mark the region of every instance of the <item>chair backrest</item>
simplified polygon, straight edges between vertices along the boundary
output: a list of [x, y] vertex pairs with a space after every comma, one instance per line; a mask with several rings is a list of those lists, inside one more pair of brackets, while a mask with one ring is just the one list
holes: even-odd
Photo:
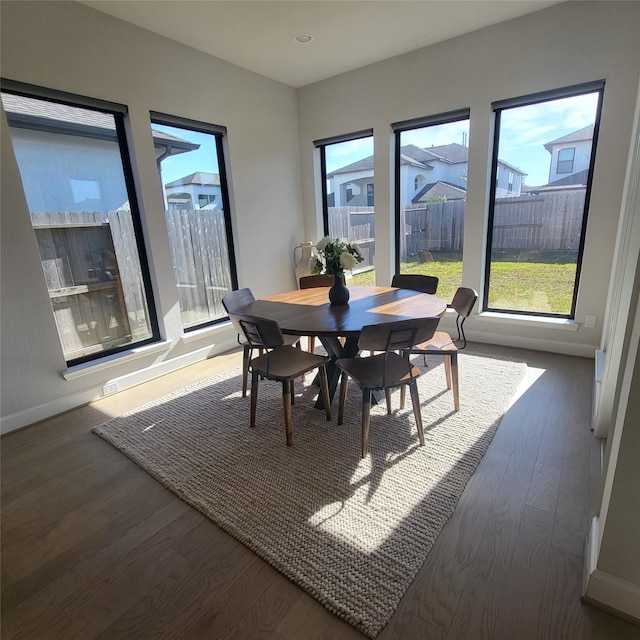
[[225, 309], [229, 313], [234, 313], [246, 306], [254, 302], [255, 298], [249, 288], [244, 288], [232, 291], [231, 291], [224, 296], [221, 301]]
[[391, 285], [393, 287], [415, 290], [423, 293], [434, 294], [436, 293], [439, 281], [437, 277], [425, 275], [413, 274], [394, 274]]
[[438, 326], [439, 318], [419, 318], [365, 326], [360, 335], [358, 345], [361, 350], [378, 351], [383, 351], [387, 352], [407, 350], [418, 344], [425, 342], [432, 338]]
[[459, 287], [456, 292], [450, 306], [452, 308], [457, 312], [459, 316], [466, 318], [469, 316], [478, 298], [477, 292], [473, 288]]
[[334, 276], [327, 274], [321, 274], [319, 275], [314, 275], [304, 276], [300, 277], [299, 281], [299, 285], [300, 289], [314, 288], [317, 287], [331, 287], [334, 283]]
[[247, 305], [255, 301], [255, 299], [250, 289], [246, 288], [231, 291], [224, 296], [221, 300], [222, 303], [229, 316], [231, 322], [238, 334], [239, 341], [244, 332], [239, 322], [239, 316], [235, 313]]
[[274, 349], [284, 344], [284, 337], [280, 328], [277, 322], [269, 319], [252, 316], [240, 316], [238, 320], [244, 334], [251, 346], [255, 348]]

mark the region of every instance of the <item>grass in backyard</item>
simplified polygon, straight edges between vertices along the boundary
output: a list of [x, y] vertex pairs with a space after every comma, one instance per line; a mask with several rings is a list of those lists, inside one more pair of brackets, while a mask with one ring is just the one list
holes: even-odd
[[[570, 314], [576, 268], [575, 263], [565, 263], [494, 261], [491, 268], [491, 283], [488, 307], [509, 310], [528, 311], [540, 313]], [[456, 290], [462, 284], [462, 261], [434, 261], [425, 263], [401, 263], [401, 272], [409, 274], [423, 274], [439, 277], [439, 282], [437, 295], [450, 303]], [[371, 271], [355, 275], [348, 283], [355, 285], [375, 285], [375, 273]]]

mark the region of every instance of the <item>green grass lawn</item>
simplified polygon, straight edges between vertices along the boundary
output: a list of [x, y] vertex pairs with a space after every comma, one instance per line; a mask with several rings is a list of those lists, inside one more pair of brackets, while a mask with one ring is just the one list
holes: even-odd
[[[570, 313], [576, 267], [573, 263], [517, 262], [502, 261], [492, 263], [489, 306], [495, 308], [543, 313], [566, 314]], [[401, 273], [430, 275], [439, 277], [438, 296], [450, 303], [457, 288], [462, 283], [462, 261], [435, 261], [423, 263], [401, 263]], [[348, 282], [352, 284], [375, 284], [375, 273], [371, 271], [356, 275]]]

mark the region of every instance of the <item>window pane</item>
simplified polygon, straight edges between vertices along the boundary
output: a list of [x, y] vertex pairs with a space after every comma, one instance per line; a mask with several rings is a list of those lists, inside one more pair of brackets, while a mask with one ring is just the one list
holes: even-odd
[[54, 316], [65, 357], [68, 362], [86, 360], [153, 338], [153, 333], [145, 282], [139, 252], [140, 246], [125, 178], [116, 118], [121, 116], [2, 92], [2, 100], [10, 127], [12, 141], [39, 249]]
[[352, 284], [375, 284], [374, 264], [375, 248], [374, 205], [374, 173], [373, 136], [323, 146], [321, 151], [325, 154], [326, 174], [323, 179], [326, 190], [328, 233], [332, 238], [342, 238], [357, 242], [364, 257], [364, 261], [358, 264], [353, 273]]
[[[592, 146], [600, 92], [595, 92], [497, 110], [497, 165], [499, 178], [495, 180], [495, 195], [490, 220], [491, 236], [485, 309], [524, 312], [572, 317], [574, 312], [575, 289], [582, 242], [582, 232]], [[512, 185], [506, 185], [502, 180], [508, 173], [514, 176]]]
[[398, 132], [400, 148], [400, 213], [399, 217], [400, 257], [400, 273], [431, 275], [439, 278], [437, 294], [450, 302], [456, 290], [462, 283], [462, 264], [463, 234], [466, 197], [468, 157], [469, 119], [464, 119], [459, 121], [436, 124], [410, 130]]
[[187, 127], [168, 126], [153, 121], [154, 143], [159, 160], [160, 176], [165, 205], [165, 214], [178, 290], [183, 327], [190, 328], [226, 318], [227, 314], [221, 302], [222, 297], [233, 288], [233, 282], [229, 246], [230, 232], [227, 225], [221, 135], [200, 131]]

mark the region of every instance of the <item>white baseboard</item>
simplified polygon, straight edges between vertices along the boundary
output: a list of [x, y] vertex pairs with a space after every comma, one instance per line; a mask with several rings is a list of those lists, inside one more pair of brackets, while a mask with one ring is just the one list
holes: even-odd
[[595, 345], [582, 344], [535, 338], [520, 336], [499, 335], [499, 334], [467, 329], [465, 324], [465, 332], [469, 341], [525, 349], [583, 357], [593, 359], [597, 346]]
[[[93, 387], [74, 394], [67, 395], [33, 407], [2, 417], [0, 421], [0, 434], [3, 435], [34, 424], [40, 421], [90, 403], [103, 397], [102, 383], [99, 387]], [[124, 390], [201, 361], [229, 350], [237, 346], [236, 341], [225, 341], [212, 347], [211, 345], [168, 360], [162, 361], [129, 374], [111, 379], [110, 382], [117, 382], [119, 392]]]
[[582, 601], [622, 617], [640, 626], [640, 585], [631, 582], [608, 573], [596, 568], [597, 558], [597, 547], [598, 517], [593, 517], [590, 532], [587, 540], [584, 563], [584, 576]]

